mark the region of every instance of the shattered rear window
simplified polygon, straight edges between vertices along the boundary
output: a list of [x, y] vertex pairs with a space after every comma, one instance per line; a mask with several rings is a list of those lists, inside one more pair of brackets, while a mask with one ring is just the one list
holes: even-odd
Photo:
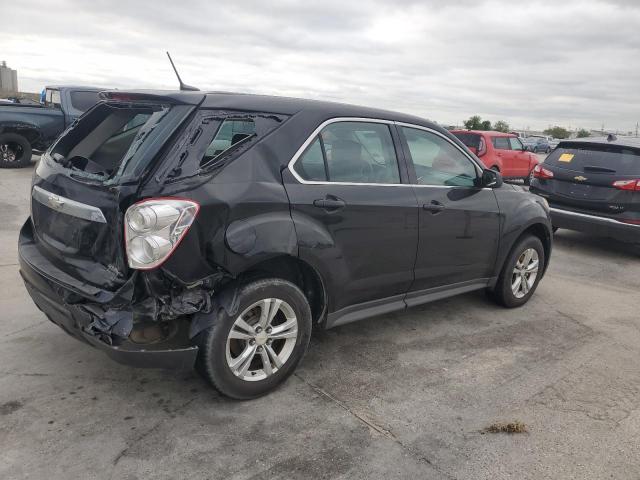
[[225, 154], [230, 149], [256, 135], [256, 128], [253, 119], [236, 119], [230, 118], [223, 121], [220, 125], [213, 139], [207, 148], [205, 154], [199, 164], [203, 167], [214, 162]]
[[153, 154], [183, 119], [188, 107], [157, 104], [134, 104], [102, 103], [87, 113], [53, 145], [47, 155], [49, 161], [55, 162], [69, 169], [73, 177], [90, 179], [94, 181], [113, 181], [125, 176], [132, 177], [139, 176], [153, 158]]
[[208, 174], [219, 169], [251, 148], [257, 143], [276, 129], [287, 119], [287, 115], [258, 112], [241, 112], [226, 110], [214, 110], [202, 109], [187, 127], [181, 137], [174, 144], [166, 156], [168, 161], [163, 164], [156, 176], [159, 181], [173, 181]]

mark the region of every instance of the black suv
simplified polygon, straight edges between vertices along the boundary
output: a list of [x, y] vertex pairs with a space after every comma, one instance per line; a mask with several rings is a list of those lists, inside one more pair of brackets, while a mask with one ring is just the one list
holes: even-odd
[[640, 139], [610, 135], [608, 137], [576, 139], [560, 142], [557, 148], [540, 164], [534, 169], [531, 190], [547, 199], [551, 207], [553, 227], [582, 231], [596, 235], [612, 237], [623, 241], [640, 244]]
[[21, 274], [31, 297], [49, 319], [70, 334], [102, 350], [119, 362], [155, 367], [197, 367], [218, 390], [233, 398], [252, 398], [270, 391], [292, 373], [307, 348], [312, 326], [327, 328], [478, 289], [487, 289], [499, 303], [512, 308], [528, 301], [548, 266], [551, 249], [551, 225], [546, 200], [502, 182], [499, 173], [483, 169], [480, 162], [456, 138], [437, 125], [417, 117], [354, 106], [277, 97], [215, 93], [106, 92], [103, 101], [90, 110], [44, 154], [33, 177], [31, 216], [21, 230], [19, 244]]

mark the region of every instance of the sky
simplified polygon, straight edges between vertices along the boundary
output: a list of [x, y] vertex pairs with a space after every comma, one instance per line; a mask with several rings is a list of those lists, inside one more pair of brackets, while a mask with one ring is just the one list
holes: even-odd
[[493, 122], [505, 119], [514, 130], [543, 129], [551, 125], [578, 128], [632, 131], [640, 119], [640, 2], [634, 0], [526, 1], [441, 0], [437, 1], [325, 0], [321, 2], [282, 0], [185, 1], [59, 0], [0, 0], [0, 58], [17, 71], [20, 90], [38, 92], [47, 84], [85, 84], [123, 89], [128, 88], [176, 89], [177, 82], [164, 53], [169, 49], [185, 82], [203, 89], [282, 95], [352, 103], [415, 114], [448, 125], [458, 125], [475, 113]]

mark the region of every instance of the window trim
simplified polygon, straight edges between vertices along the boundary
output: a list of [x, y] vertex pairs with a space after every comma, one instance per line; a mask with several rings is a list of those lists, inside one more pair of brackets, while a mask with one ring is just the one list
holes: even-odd
[[[303, 179], [294, 168], [297, 162], [309, 146], [326, 126], [333, 123], [346, 122], [354, 122], [377, 123], [386, 124], [390, 126], [396, 126], [419, 129], [439, 136], [449, 143], [461, 152], [464, 156], [468, 158], [475, 167], [479, 176], [484, 169], [473, 158], [458, 145], [440, 132], [431, 128], [409, 123], [375, 118], [349, 117], [335, 117], [322, 122], [310, 135], [296, 152], [289, 162], [287, 167], [293, 176], [299, 183], [309, 185], [332, 185], [355, 186], [375, 186], [398, 187], [439, 188], [470, 188], [470, 187], [435, 185], [423, 185], [411, 183], [368, 183], [346, 182], [307, 180]], [[401, 162], [405, 164], [409, 160], [403, 152], [400, 159], [396, 146], [396, 158], [398, 162], [398, 167], [402, 169]], [[490, 189], [486, 187], [482, 189]]]

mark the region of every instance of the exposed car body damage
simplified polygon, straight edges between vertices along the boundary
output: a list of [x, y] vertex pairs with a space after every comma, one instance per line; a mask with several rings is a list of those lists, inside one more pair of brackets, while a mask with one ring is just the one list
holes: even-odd
[[[20, 233], [21, 274], [35, 303], [52, 321], [69, 333], [107, 352], [117, 360], [142, 366], [192, 367], [197, 351], [193, 339], [217, 322], [221, 312], [231, 317], [238, 313], [238, 292], [247, 279], [271, 277], [283, 278], [300, 288], [308, 300], [314, 323], [329, 327], [371, 314], [408, 307], [404, 297], [415, 280], [413, 273], [422, 215], [430, 215], [418, 202], [406, 170], [401, 171], [399, 185], [385, 186], [372, 208], [348, 196], [351, 185], [330, 186], [350, 202], [352, 210], [336, 216], [325, 208], [324, 185], [301, 184], [288, 165], [317, 127], [331, 118], [380, 118], [388, 121], [397, 143], [396, 121], [428, 128], [468, 153], [461, 143], [438, 126], [416, 117], [351, 106], [273, 97], [227, 94], [177, 93], [164, 94], [115, 92], [92, 110], [42, 157], [32, 184], [50, 195], [45, 201], [32, 198], [32, 214]], [[449, 230], [466, 241], [491, 246], [490, 256], [482, 257], [480, 282], [472, 283], [473, 288], [489, 287], [496, 281], [510, 247], [531, 224], [548, 233], [550, 226], [545, 206], [523, 198], [529, 195], [506, 185], [498, 189], [476, 188], [470, 195], [450, 195], [453, 204], [482, 196], [495, 205], [491, 220], [495, 232], [475, 220], [483, 216], [467, 214], [467, 223], [452, 223]], [[171, 254], [155, 269], [143, 270], [130, 267], [124, 229], [126, 211], [143, 200], [164, 198], [182, 199], [200, 207], [197, 214]], [[212, 147], [229, 120], [246, 129], [233, 134], [228, 146]], [[99, 130], [110, 122], [120, 128], [115, 136], [99, 138]], [[127, 134], [130, 143], [114, 163], [112, 153]], [[94, 117], [98, 138], [91, 139], [82, 128]], [[85, 216], [91, 207], [102, 211], [104, 222]], [[77, 210], [63, 212], [58, 202], [75, 201]], [[135, 125], [139, 115], [147, 115], [146, 123]], [[363, 234], [368, 237], [369, 246], [359, 244]], [[398, 158], [404, 157], [398, 143]]]

